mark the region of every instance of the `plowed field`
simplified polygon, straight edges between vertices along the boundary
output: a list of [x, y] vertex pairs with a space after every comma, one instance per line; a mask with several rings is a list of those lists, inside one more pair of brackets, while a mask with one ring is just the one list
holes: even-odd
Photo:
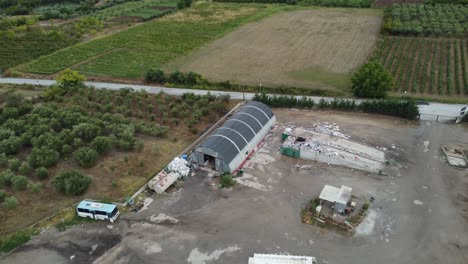
[[377, 10], [320, 8], [309, 10], [300, 10], [281, 13], [256, 22], [250, 23], [200, 49], [192, 54], [179, 59], [165, 67], [168, 71], [178, 69], [184, 71], [194, 71], [202, 74], [213, 80], [230, 80], [243, 84], [277, 86], [281, 85], [312, 88], [343, 89], [349, 87], [349, 73], [359, 66], [373, 49], [376, 42], [381, 22], [381, 11]]

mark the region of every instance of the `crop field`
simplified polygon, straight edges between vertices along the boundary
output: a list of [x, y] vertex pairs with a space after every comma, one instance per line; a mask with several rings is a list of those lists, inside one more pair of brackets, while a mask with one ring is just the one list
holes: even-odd
[[19, 68], [21, 71], [44, 74], [52, 74], [69, 67], [77, 69], [82, 73], [92, 76], [105, 76], [131, 78], [141, 78], [149, 68], [160, 67], [174, 59], [188, 54], [197, 48], [223, 35], [229, 31], [243, 24], [266, 16], [279, 11], [296, 7], [273, 5], [258, 5], [203, 3], [165, 17], [139, 25], [124, 31], [65, 49], [43, 57]]
[[182, 71], [196, 71], [210, 79], [222, 81], [231, 80], [241, 84], [275, 86], [282, 85], [296, 87], [343, 90], [348, 88], [350, 83], [349, 73], [361, 65], [372, 51], [376, 42], [381, 22], [382, 14], [379, 10], [363, 9], [348, 9], [317, 8], [308, 10], [299, 10], [277, 14], [256, 23], [250, 23], [202, 48], [190, 55], [175, 61], [165, 67], [167, 71], [178, 69]]
[[386, 68], [391, 71], [394, 77], [394, 84], [393, 91], [399, 94], [430, 95], [460, 97], [468, 98], [468, 44], [466, 39], [436, 38], [396, 37], [386, 37], [383, 41], [377, 57]]
[[381, 7], [385, 7], [390, 6], [394, 4], [401, 3], [422, 3], [426, 1], [424, 0], [376, 0], [374, 3], [375, 6]]
[[392, 34], [434, 35], [441, 36], [461, 36], [468, 35], [468, 6], [463, 5], [441, 4], [432, 5], [426, 4], [395, 4], [388, 10], [390, 10], [386, 16], [384, 29]]
[[162, 14], [168, 10], [177, 8], [177, 1], [163, 0], [145, 0], [141, 1], [133, 1], [113, 6], [90, 14], [89, 16], [97, 18], [101, 20], [110, 20], [117, 19], [120, 17], [136, 17], [140, 18], [144, 20], [150, 19], [158, 16]]
[[[152, 176], [166, 165], [198, 136], [199, 131], [203, 131], [227, 111], [229, 104], [226, 97], [185, 95], [178, 98], [164, 94], [150, 94], [126, 90], [114, 91], [82, 88], [79, 90], [53, 99], [29, 101], [10, 96], [7, 92], [0, 93], [0, 100], [3, 106], [0, 116], [1, 123], [0, 130], [0, 189], [2, 210], [0, 210], [0, 235], [20, 229], [52, 214], [69, 205], [83, 199], [82, 193], [88, 199], [122, 201], [143, 185]], [[54, 177], [64, 171], [77, 170], [83, 174], [90, 176], [92, 180], [88, 188], [78, 193], [61, 192], [54, 183]], [[24, 93], [33, 94], [31, 87], [26, 87]], [[10, 88], [0, 85], [0, 91]], [[5, 201], [17, 201], [11, 204]]]
[[38, 30], [30, 30], [32, 31], [17, 34], [17, 36], [12, 37], [0, 36], [0, 72], [4, 71], [9, 68], [29, 61], [45, 54], [49, 54], [53, 52], [74, 44], [79, 40], [75, 38], [62, 38], [58, 36], [54, 36]]

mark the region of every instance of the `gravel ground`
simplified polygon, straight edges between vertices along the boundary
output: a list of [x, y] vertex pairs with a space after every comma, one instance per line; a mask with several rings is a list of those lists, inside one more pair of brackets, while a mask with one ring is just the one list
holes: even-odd
[[[468, 192], [468, 171], [450, 167], [442, 157], [440, 146], [447, 143], [468, 145], [468, 127], [426, 122], [415, 124], [398, 119], [367, 114], [275, 110], [279, 123], [293, 122], [306, 127], [318, 121], [338, 122], [345, 134], [372, 145], [387, 147], [386, 157], [389, 161], [388, 176], [379, 176], [356, 170], [285, 157], [278, 153], [280, 143], [278, 129], [267, 139], [264, 145], [247, 164], [244, 175], [232, 190], [216, 190], [217, 179], [200, 173], [184, 182], [181, 190], [162, 196], [155, 196], [147, 200], [147, 209], [141, 212], [125, 214], [115, 225], [104, 222], [74, 227], [64, 232], [49, 230], [2, 259], [0, 263], [175, 263], [209, 264], [214, 263], [247, 263], [248, 257], [256, 253], [280, 253], [315, 256], [319, 263], [415, 263], [465, 263], [468, 258]], [[319, 194], [324, 184], [350, 186], [359, 198], [377, 197], [368, 214], [353, 236], [344, 236], [334, 231], [300, 223], [299, 212], [306, 202]], [[297, 163], [307, 166], [302, 169], [294, 168]]]

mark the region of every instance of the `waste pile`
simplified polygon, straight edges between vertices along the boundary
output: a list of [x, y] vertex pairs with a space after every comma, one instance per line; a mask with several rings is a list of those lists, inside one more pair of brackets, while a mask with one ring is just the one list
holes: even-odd
[[322, 153], [328, 156], [343, 156], [334, 149], [334, 148], [327, 147], [327, 142], [326, 142], [315, 140], [311, 138], [305, 138], [299, 137], [289, 136], [284, 142], [282, 146], [287, 148], [291, 148], [297, 150], [305, 150], [310, 152], [321, 153]]
[[170, 162], [168, 166], [168, 170], [172, 172], [177, 173], [182, 177], [185, 177], [189, 175], [190, 171], [187, 160], [177, 157]]
[[340, 130], [340, 128], [336, 123], [322, 122], [316, 122], [318, 123], [314, 123], [312, 129], [316, 132], [329, 135], [333, 135], [334, 136], [343, 138], [348, 139], [350, 138], [350, 135], [342, 133]]

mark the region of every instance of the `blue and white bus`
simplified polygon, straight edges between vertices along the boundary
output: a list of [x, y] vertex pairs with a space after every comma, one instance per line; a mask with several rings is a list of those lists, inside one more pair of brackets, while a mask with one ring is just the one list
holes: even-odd
[[82, 217], [88, 217], [94, 219], [104, 220], [108, 220], [113, 223], [119, 216], [119, 212], [117, 206], [113, 204], [100, 203], [92, 201], [84, 200], [78, 204], [77, 209], [77, 214]]

